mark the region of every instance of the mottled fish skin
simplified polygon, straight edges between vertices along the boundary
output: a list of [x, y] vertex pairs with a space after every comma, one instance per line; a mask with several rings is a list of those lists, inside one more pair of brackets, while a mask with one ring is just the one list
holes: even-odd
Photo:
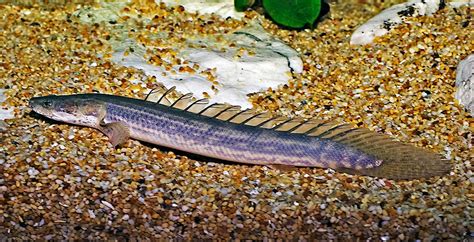
[[130, 130], [130, 137], [151, 143], [192, 153], [215, 158], [242, 163], [268, 165], [273, 164], [310, 167], [362, 169], [377, 167], [382, 162], [357, 150], [329, 140], [324, 140], [300, 134], [277, 131], [240, 124], [236, 124], [173, 108], [140, 100], [118, 97], [110, 98], [104, 95], [96, 94], [94, 97], [105, 102], [107, 106], [106, 110], [105, 123], [120, 122], [125, 123]]

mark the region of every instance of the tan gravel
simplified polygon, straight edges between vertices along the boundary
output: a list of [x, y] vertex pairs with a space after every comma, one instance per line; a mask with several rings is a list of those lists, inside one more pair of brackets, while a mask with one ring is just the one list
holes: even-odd
[[[373, 46], [349, 46], [350, 35], [355, 28], [384, 8], [398, 1], [353, 1], [335, 2], [331, 16], [313, 30], [282, 30], [267, 20], [263, 20], [264, 27], [301, 53], [305, 71], [285, 86], [253, 95], [251, 99], [256, 109], [267, 110], [283, 115], [342, 120], [391, 135], [403, 141], [442, 153], [452, 160], [455, 170], [445, 177], [401, 182], [361, 176], [353, 176], [328, 170], [303, 168], [284, 170], [211, 161], [201, 157], [188, 158], [182, 154], [130, 140], [124, 147], [115, 149], [107, 142], [107, 138], [96, 130], [57, 123], [31, 114], [26, 106], [29, 98], [41, 95], [79, 93], [95, 91], [142, 98], [144, 89], [155, 87], [160, 79], [145, 77], [140, 71], [118, 66], [98, 56], [110, 54], [110, 40], [114, 38], [114, 23], [97, 24], [90, 26], [79, 23], [71, 14], [78, 6], [70, 5], [57, 9], [34, 6], [0, 6], [0, 88], [7, 89], [8, 105], [16, 107], [16, 119], [7, 120], [8, 130], [0, 133], [0, 238], [39, 240], [88, 238], [118, 240], [145, 238], [204, 239], [264, 239], [269, 238], [309, 240], [350, 239], [392, 240], [473, 239], [474, 180], [471, 166], [474, 124], [472, 117], [454, 99], [455, 70], [458, 62], [470, 54], [474, 48], [472, 9], [464, 8], [457, 10], [444, 9], [432, 17], [409, 18], [409, 23], [398, 27], [392, 33], [377, 39]], [[147, 7], [136, 4], [130, 10], [157, 11], [166, 18], [159, 21], [158, 29], [171, 35], [169, 44], [191, 34], [208, 34], [233, 31], [259, 15], [251, 11], [243, 21], [220, 19], [216, 16], [202, 16], [186, 13], [182, 8], [170, 9], [148, 3]], [[148, 33], [139, 21], [131, 24], [137, 33]], [[131, 80], [144, 80], [145, 86], [131, 84]], [[195, 22], [180, 22], [191, 17]]]

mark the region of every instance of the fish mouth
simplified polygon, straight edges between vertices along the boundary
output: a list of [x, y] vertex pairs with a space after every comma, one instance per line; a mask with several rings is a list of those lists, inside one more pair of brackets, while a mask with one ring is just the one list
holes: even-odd
[[45, 109], [38, 105], [30, 105], [31, 111], [31, 113], [42, 116], [50, 118], [51, 114], [51, 111]]
[[53, 112], [53, 106], [52, 102], [44, 97], [34, 97], [29, 100], [28, 107], [34, 112], [41, 115], [48, 117], [50, 117], [52, 112]]
[[37, 102], [38, 98], [36, 97], [34, 97], [30, 99], [28, 105], [28, 107], [32, 109], [33, 111], [35, 107], [38, 106], [38, 100]]
[[41, 104], [40, 106], [39, 98], [33, 98], [29, 100], [28, 107], [33, 111], [39, 113], [38, 111], [41, 109]]

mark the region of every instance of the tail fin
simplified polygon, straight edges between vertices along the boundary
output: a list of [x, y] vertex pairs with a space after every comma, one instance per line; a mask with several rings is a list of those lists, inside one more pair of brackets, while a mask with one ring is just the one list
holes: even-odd
[[345, 172], [351, 174], [356, 174], [387, 178], [397, 180], [403, 180], [425, 178], [436, 176], [441, 176], [446, 174], [453, 168], [449, 161], [445, 159], [440, 155], [427, 150], [400, 142], [392, 139], [388, 136], [376, 133], [366, 130], [357, 129], [357, 134], [341, 138], [332, 139], [359, 150], [377, 159], [384, 160], [380, 166], [369, 169], [351, 170], [353, 169], [339, 169], [339, 171]]
[[413, 156], [413, 160], [408, 159], [392, 160], [386, 160], [378, 167], [367, 169], [358, 170], [342, 169], [340, 171], [352, 174], [365, 175], [386, 178], [396, 180], [406, 180], [423, 178], [427, 178], [435, 176], [441, 176], [447, 174], [452, 168], [452, 166], [448, 160], [432, 157], [419, 157]]

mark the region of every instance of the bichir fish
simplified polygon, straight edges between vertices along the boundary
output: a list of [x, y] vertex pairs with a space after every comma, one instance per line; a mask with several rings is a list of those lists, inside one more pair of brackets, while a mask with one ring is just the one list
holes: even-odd
[[[261, 165], [275, 165], [328, 168], [347, 173], [380, 177], [399, 180], [421, 178], [444, 175], [451, 169], [450, 163], [439, 155], [424, 149], [393, 140], [388, 136], [359, 128], [354, 128], [346, 124], [314, 120], [305, 121], [290, 119], [285, 120], [274, 117], [264, 117], [260, 114], [250, 115], [245, 111], [234, 112], [236, 107], [216, 104], [203, 107], [201, 99], [185, 105], [177, 105], [182, 101], [191, 97], [185, 94], [170, 105], [164, 105], [161, 101], [156, 102], [106, 94], [78, 94], [70, 95], [35, 97], [30, 100], [30, 106], [33, 111], [54, 120], [72, 124], [91, 127], [99, 130], [109, 137], [109, 141], [115, 146], [122, 144], [130, 138], [203, 156], [234, 162]], [[209, 110], [214, 110], [211, 115]]]

